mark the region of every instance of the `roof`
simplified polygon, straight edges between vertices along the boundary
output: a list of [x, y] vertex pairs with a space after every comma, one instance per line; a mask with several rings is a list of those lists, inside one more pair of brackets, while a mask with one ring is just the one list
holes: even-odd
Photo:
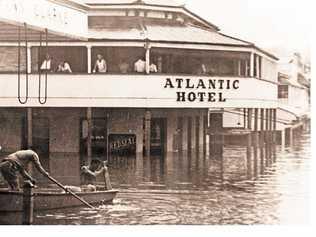
[[124, 5], [129, 4], [133, 4], [137, 3], [139, 4], [154, 5], [161, 6], [176, 7], [180, 7], [184, 5], [184, 4], [174, 0], [143, 0], [140, 2], [136, 0], [75, 0], [89, 5], [117, 5], [121, 4]]
[[195, 26], [191, 25], [178, 26], [162, 25], [145, 24], [144, 26], [145, 30], [143, 30], [139, 27], [115, 29], [111, 28], [89, 29], [89, 39], [106, 40], [142, 40], [147, 39], [151, 41], [166, 42], [191, 43], [227, 45], [238, 46], [249, 46], [253, 44], [227, 36], [215, 31], [212, 31]]

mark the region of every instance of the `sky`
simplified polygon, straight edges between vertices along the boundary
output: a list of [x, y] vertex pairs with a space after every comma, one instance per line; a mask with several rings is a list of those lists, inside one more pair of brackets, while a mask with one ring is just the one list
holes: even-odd
[[222, 32], [254, 43], [260, 47], [285, 56], [290, 53], [295, 52], [299, 52], [308, 59], [310, 55], [312, 20], [313, 0], [181, 0], [177, 1], [184, 3], [187, 8], [220, 28]]

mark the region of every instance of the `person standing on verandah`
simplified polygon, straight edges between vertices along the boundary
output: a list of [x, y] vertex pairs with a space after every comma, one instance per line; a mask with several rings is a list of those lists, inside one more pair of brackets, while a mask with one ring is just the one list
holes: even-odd
[[40, 173], [46, 177], [49, 177], [49, 173], [43, 168], [40, 162], [39, 157], [35, 151], [31, 150], [20, 150], [5, 157], [0, 163], [0, 171], [3, 177], [7, 182], [11, 190], [18, 190], [20, 189], [19, 185], [18, 176], [19, 173], [24, 179], [30, 180], [34, 185], [36, 181], [27, 171], [27, 168], [30, 163], [32, 163]]

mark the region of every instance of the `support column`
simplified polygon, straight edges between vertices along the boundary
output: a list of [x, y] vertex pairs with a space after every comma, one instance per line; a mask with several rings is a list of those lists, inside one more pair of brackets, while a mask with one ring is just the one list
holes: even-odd
[[85, 47], [87, 47], [87, 71], [90, 75], [92, 72], [92, 56], [91, 49], [93, 48], [89, 45]]
[[150, 72], [150, 47], [147, 42], [145, 48], [146, 49], [145, 58], [145, 62], [146, 62], [145, 66], [146, 74], [149, 74]]
[[247, 127], [250, 131], [252, 128], [252, 110], [250, 107], [248, 110], [247, 126]]
[[90, 107], [88, 107], [86, 113], [87, 121], [88, 125], [87, 142], [87, 164], [89, 165], [91, 163], [92, 157], [92, 108]]
[[136, 137], [136, 149], [137, 157], [140, 157], [140, 159], [143, 159], [143, 151], [144, 145], [143, 140], [144, 136], [143, 119], [144, 119], [143, 114], [140, 114], [137, 119]]
[[192, 122], [191, 133], [191, 137], [188, 138], [191, 139], [191, 149], [194, 150], [196, 149], [196, 136], [197, 138], [196, 129], [197, 124], [196, 121], [196, 117], [194, 116], [191, 117]]
[[256, 66], [257, 64], [256, 69], [256, 75], [254, 75], [258, 78], [260, 78], [260, 73], [261, 75], [260, 68], [260, 58], [258, 55], [256, 58]]
[[176, 117], [173, 112], [171, 113], [169, 113], [167, 119], [167, 139], [166, 144], [167, 152], [173, 152], [174, 150], [174, 137], [176, 130]]
[[264, 109], [260, 109], [260, 146], [263, 146], [264, 140], [264, 120], [265, 118]]
[[146, 156], [149, 157], [150, 157], [151, 139], [151, 112], [147, 110], [145, 113], [145, 129], [144, 133], [145, 147]]
[[284, 129], [282, 130], [281, 131], [281, 147], [284, 149], [286, 145], [286, 132], [285, 131], [287, 130]]
[[32, 147], [33, 143], [33, 123], [32, 108], [27, 108], [27, 147], [30, 148]]
[[238, 60], [238, 76], [241, 76], [241, 60]]
[[206, 113], [206, 116], [203, 112], [203, 154], [204, 158], [206, 157], [207, 149], [206, 142], [207, 144], [207, 138], [208, 122], [208, 117]]
[[26, 62], [27, 66], [27, 73], [30, 74], [31, 74], [32, 69], [31, 56], [31, 48], [29, 45], [27, 48], [27, 64]]
[[254, 53], [251, 53], [250, 56], [250, 77], [254, 77], [254, 60], [255, 56], [254, 58]]
[[269, 109], [265, 109], [265, 142], [268, 143], [269, 141], [268, 137], [269, 123]]
[[255, 109], [254, 110], [254, 130], [252, 138], [253, 145], [257, 147], [258, 145], [258, 116], [259, 112], [257, 108]]
[[182, 130], [182, 150], [183, 152], [187, 152], [188, 150], [188, 117], [186, 116], [183, 117]]
[[204, 138], [204, 119], [202, 111], [201, 110], [199, 117], [199, 151], [202, 152], [203, 152]]
[[273, 143], [275, 144], [277, 141], [277, 136], [276, 132], [277, 128], [277, 109], [273, 109]]

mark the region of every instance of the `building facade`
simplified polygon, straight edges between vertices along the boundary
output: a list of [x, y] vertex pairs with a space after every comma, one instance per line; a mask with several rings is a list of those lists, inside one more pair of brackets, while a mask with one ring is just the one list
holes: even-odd
[[[42, 155], [42, 161], [54, 176], [68, 183], [78, 184], [80, 166], [94, 158], [107, 159], [117, 155], [129, 155], [149, 157], [152, 153], [166, 154], [170, 152], [192, 153], [197, 151], [209, 155], [213, 150], [206, 146], [216, 140], [216, 133], [231, 138], [251, 134], [257, 137], [264, 133], [276, 130], [276, 110], [278, 106], [278, 83], [277, 58], [252, 43], [222, 34], [218, 27], [206, 21], [181, 5], [163, 1], [84, 1], [80, 3], [72, 1], [42, 1], [27, 6], [21, 1], [0, 0], [0, 6], [5, 6], [8, 11], [1, 7], [0, 32], [0, 140], [3, 155], [22, 148], [35, 147]], [[67, 63], [71, 70], [61, 69]], [[45, 5], [45, 11], [39, 7]]]

